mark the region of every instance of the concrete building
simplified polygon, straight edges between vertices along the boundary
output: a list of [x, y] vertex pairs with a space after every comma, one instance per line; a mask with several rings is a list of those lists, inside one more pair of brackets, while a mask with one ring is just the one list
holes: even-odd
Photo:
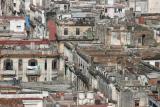
[[133, 0], [129, 0], [128, 3], [129, 1], [128, 5], [129, 3], [129, 8], [132, 8], [134, 11], [142, 13], [148, 13], [148, 7], [149, 3], [148, 5], [148, 0], [135, 0], [137, 1]]
[[0, 27], [1, 25], [0, 29], [1, 31], [0, 36], [1, 34], [0, 38], [6, 38], [6, 39], [11, 37], [16, 38], [25, 38], [27, 35], [25, 29], [25, 18], [20, 16], [6, 16], [8, 17], [1, 16], [0, 19], [1, 24]]
[[158, 0], [148, 0], [148, 13], [159, 13], [160, 9], [159, 4], [160, 6], [160, 1]]
[[102, 20], [98, 22], [97, 21], [96, 28], [96, 36], [98, 36], [100, 42], [108, 47], [115, 46], [124, 46], [131, 45], [132, 43], [132, 38], [133, 38], [130, 31], [126, 28], [126, 26], [118, 24], [118, 22], [116, 19], [111, 21], [107, 20], [109, 21], [105, 20]]
[[65, 0], [67, 1], [55, 1], [54, 3], [56, 8], [58, 8], [58, 11], [64, 13], [68, 13], [70, 9], [70, 5], [69, 1]]
[[15, 47], [14, 50], [10, 49], [1, 49], [1, 53], [0, 55], [3, 56], [0, 60], [1, 62], [0, 67], [1, 65], [1, 70], [0, 72], [1, 76], [1, 80], [10, 80], [14, 78], [20, 79], [21, 80], [25, 82], [29, 82], [46, 81], [51, 81], [55, 79], [57, 77], [59, 69], [59, 62], [57, 58], [59, 55], [56, 49], [52, 50], [48, 48], [44, 48], [47, 50], [43, 50], [44, 46], [48, 46], [46, 45], [35, 46], [33, 42], [29, 47], [29, 45], [27, 46], [26, 44], [25, 48], [20, 46]]
[[48, 38], [47, 33], [47, 29], [46, 31], [47, 26], [47, 22], [46, 17], [45, 9], [40, 7], [33, 4], [31, 4], [30, 7], [30, 13], [29, 14], [31, 22], [34, 27], [32, 28], [34, 28], [33, 37], [34, 38], [42, 38], [40, 39], [44, 38]]
[[160, 3], [160, 1], [156, 0], [135, 0], [137, 1], [133, 0], [129, 0], [128, 3], [129, 1], [129, 7], [132, 8], [138, 12], [145, 13], [159, 13], [160, 9], [159, 7]]

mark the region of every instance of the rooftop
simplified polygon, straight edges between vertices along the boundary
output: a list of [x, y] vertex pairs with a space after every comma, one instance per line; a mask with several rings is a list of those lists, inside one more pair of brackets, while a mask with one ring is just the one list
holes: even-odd
[[147, 74], [147, 77], [150, 79], [156, 79], [160, 78], [160, 73], [158, 72], [154, 72]]

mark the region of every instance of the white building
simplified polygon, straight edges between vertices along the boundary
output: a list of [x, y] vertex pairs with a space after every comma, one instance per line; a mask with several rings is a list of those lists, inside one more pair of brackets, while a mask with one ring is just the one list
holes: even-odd
[[17, 38], [24, 38], [28, 35], [26, 35], [25, 26], [25, 18], [20, 16], [9, 16], [5, 17], [0, 17], [0, 24], [1, 22], [0, 29], [1, 30], [0, 37], [2, 38], [6, 37], [6, 38], [10, 37]]
[[20, 33], [24, 33], [25, 31], [25, 21], [24, 17], [17, 17], [9, 19], [10, 21], [10, 30], [11, 32]]
[[160, 9], [160, 8], [159, 4], [160, 6], [160, 1], [158, 0], [129, 0], [129, 7], [132, 8], [134, 8], [132, 9], [142, 13], [159, 13]]

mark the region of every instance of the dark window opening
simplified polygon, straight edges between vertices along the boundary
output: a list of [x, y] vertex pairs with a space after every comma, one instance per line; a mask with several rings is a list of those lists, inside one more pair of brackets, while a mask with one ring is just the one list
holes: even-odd
[[13, 3], [14, 7], [16, 7], [16, 3]]
[[143, 33], [142, 38], [142, 45], [144, 45], [145, 35]]
[[67, 6], [65, 4], [64, 7], [65, 11], [67, 8]]
[[68, 35], [68, 28], [64, 28], [64, 35]]
[[115, 13], [117, 13], [117, 9], [115, 7], [114, 12]]
[[135, 107], [139, 107], [139, 100], [135, 100]]
[[105, 7], [105, 13], [109, 12], [108, 11], [107, 7], [106, 9]]
[[120, 8], [119, 7], [118, 12], [122, 12], [122, 9]]
[[3, 29], [6, 30], [6, 26], [4, 26]]
[[76, 35], [80, 35], [80, 29], [78, 28], [76, 28]]
[[55, 77], [52, 77], [52, 81], [55, 80]]
[[155, 66], [159, 68], [159, 62], [155, 62]]
[[57, 68], [57, 60], [52, 60], [52, 70], [58, 69]]
[[13, 70], [13, 61], [9, 59], [5, 59], [7, 60], [4, 60], [4, 70]]
[[19, 59], [18, 64], [18, 70], [21, 71], [23, 70], [23, 64], [22, 59]]
[[31, 59], [30, 61], [29, 59], [28, 65], [31, 66], [37, 66], [38, 62], [37, 64], [37, 60], [33, 59]]
[[157, 105], [153, 103], [153, 107], [159, 107]]
[[152, 105], [152, 103], [153, 102], [149, 101], [149, 105]]
[[47, 70], [47, 60], [45, 60], [45, 70]]
[[17, 28], [21, 28], [21, 26], [17, 26]]
[[82, 67], [83, 66], [81, 62], [80, 66]]

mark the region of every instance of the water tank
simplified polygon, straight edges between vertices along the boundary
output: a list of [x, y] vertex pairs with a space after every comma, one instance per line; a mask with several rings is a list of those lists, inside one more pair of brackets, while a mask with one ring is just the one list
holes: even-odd
[[87, 99], [94, 99], [94, 92], [90, 91], [88, 92], [87, 93]]
[[85, 99], [85, 93], [83, 92], [79, 92], [78, 94], [78, 98], [81, 99]]

